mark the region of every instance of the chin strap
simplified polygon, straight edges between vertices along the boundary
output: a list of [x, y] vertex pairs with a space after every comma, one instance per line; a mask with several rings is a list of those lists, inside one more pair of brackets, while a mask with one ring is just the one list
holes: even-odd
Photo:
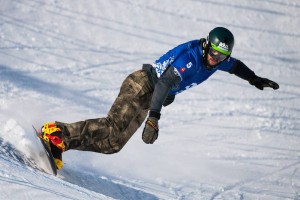
[[202, 48], [202, 55], [204, 63], [206, 63], [206, 61], [207, 55], [206, 57], [208, 50], [207, 45], [208, 47], [207, 43], [207, 40], [205, 38], [201, 38], [199, 42], [199, 44]]
[[214, 68], [216, 66], [211, 66], [207, 64], [207, 57], [208, 51], [210, 47], [210, 44], [207, 42], [208, 40], [209, 39], [201, 38], [199, 44], [200, 42], [200, 46], [202, 47], [203, 64], [204, 62], [206, 69], [210, 70]]

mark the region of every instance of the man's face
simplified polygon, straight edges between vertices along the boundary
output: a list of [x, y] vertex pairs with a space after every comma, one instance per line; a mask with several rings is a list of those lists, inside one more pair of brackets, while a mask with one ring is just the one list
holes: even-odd
[[207, 64], [210, 66], [214, 66], [220, 63], [226, 59], [227, 57], [227, 56], [215, 50], [211, 47], [210, 46], [209, 51], [207, 55]]

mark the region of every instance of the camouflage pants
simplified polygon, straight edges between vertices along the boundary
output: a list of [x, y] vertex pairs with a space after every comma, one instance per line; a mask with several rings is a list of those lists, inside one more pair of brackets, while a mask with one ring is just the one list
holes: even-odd
[[118, 95], [106, 117], [94, 119], [90, 119], [83, 121], [68, 124], [66, 123], [57, 122], [55, 123], [63, 128], [63, 140], [67, 150], [74, 149], [85, 151], [90, 151], [108, 154], [115, 153], [121, 150], [126, 143], [141, 125], [146, 118], [150, 105], [153, 89], [150, 85], [148, 77], [144, 70], [139, 70], [129, 75], [124, 81], [120, 89], [119, 95]]

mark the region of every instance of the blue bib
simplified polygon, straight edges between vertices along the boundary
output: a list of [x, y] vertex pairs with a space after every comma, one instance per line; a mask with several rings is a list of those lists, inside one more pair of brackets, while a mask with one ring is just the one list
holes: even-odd
[[155, 62], [153, 65], [156, 71], [158, 77], [160, 77], [167, 67], [172, 66], [177, 70], [176, 73], [181, 77], [181, 82], [170, 91], [170, 94], [177, 94], [182, 92], [188, 89], [201, 83], [206, 80], [214, 73], [218, 70], [227, 71], [228, 73], [231, 69], [235, 58], [231, 57], [221, 63], [212, 69], [208, 69], [203, 62], [202, 48], [199, 43], [200, 40], [194, 40], [189, 42], [182, 44], [169, 51], [157, 60]]

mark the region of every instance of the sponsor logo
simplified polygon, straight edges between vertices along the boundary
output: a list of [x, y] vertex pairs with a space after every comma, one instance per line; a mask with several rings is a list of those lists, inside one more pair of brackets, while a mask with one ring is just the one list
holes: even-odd
[[223, 50], [228, 51], [228, 45], [224, 43], [220, 42], [218, 46], [218, 48], [222, 49]]
[[187, 69], [185, 67], [181, 67], [180, 70], [181, 74], [182, 73]]
[[155, 68], [157, 75], [158, 79], [161, 76], [166, 69], [168, 65], [169, 66], [174, 60], [174, 57], [173, 56], [169, 58], [168, 59], [163, 61], [163, 63], [159, 62], [154, 63], [153, 66]]

